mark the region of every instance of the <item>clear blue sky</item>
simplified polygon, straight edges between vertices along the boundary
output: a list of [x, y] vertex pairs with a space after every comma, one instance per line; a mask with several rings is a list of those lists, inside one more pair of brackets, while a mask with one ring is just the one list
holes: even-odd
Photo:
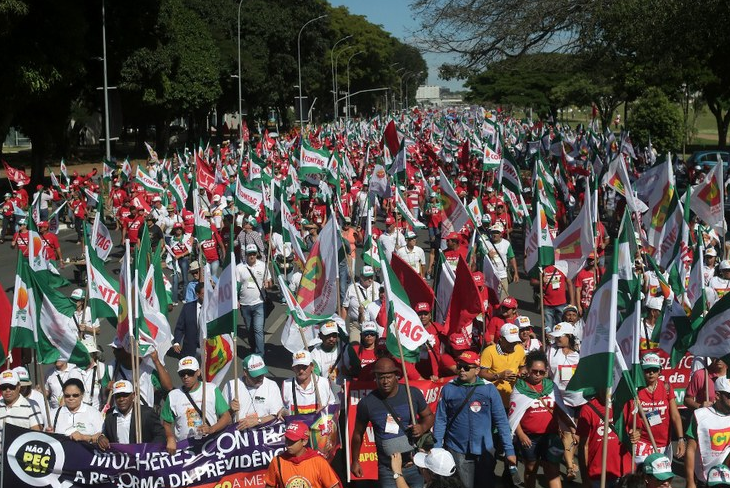
[[[418, 23], [410, 9], [409, 0], [329, 0], [333, 6], [346, 6], [352, 14], [363, 15], [372, 23], [381, 25], [384, 29], [403, 42], [411, 45], [412, 32], [418, 31]], [[463, 82], [455, 80], [446, 81], [438, 78], [438, 67], [442, 64], [453, 60], [452, 56], [432, 53], [424, 53], [423, 55], [428, 65], [429, 73], [427, 83], [431, 85], [438, 85], [447, 87], [453, 90], [463, 89]]]

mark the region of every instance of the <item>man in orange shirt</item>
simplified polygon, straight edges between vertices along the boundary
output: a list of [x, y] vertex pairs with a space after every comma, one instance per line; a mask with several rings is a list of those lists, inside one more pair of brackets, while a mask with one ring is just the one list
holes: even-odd
[[329, 488], [342, 487], [342, 483], [326, 459], [317, 451], [307, 447], [309, 436], [309, 427], [301, 421], [294, 421], [288, 425], [284, 435], [285, 439], [286, 451], [278, 455], [270, 464], [264, 479], [266, 488], [306, 487], [319, 488]]

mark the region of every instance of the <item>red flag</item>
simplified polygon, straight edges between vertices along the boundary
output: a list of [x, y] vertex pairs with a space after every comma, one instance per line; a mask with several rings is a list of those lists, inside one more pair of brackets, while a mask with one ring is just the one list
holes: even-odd
[[391, 155], [395, 155], [398, 153], [400, 146], [397, 129], [393, 120], [391, 120], [386, 127], [383, 136], [381, 143], [381, 147], [387, 145]]
[[471, 272], [464, 258], [460, 255], [457, 266], [452, 298], [449, 307], [446, 323], [448, 326], [448, 335], [456, 333], [463, 333], [478, 314], [482, 313], [482, 304], [480, 294]]
[[16, 184], [21, 183], [24, 185], [28, 185], [30, 182], [30, 177], [26, 175], [24, 171], [19, 169], [14, 168], [9, 166], [7, 162], [3, 161], [3, 165], [8, 179]]
[[417, 272], [406, 262], [395, 253], [393, 253], [391, 261], [391, 266], [395, 275], [399, 280], [407, 294], [410, 302], [411, 307], [415, 307], [418, 302], [426, 302], [433, 306], [435, 295], [433, 290]]
[[466, 169], [468, 166], [470, 155], [470, 148], [469, 141], [467, 138], [461, 148], [460, 161], [460, 168]]
[[197, 185], [207, 190], [212, 193], [215, 188], [215, 178], [214, 171], [206, 161], [201, 156], [198, 151], [196, 154], [196, 175]]
[[12, 307], [4, 288], [0, 283], [0, 364], [3, 364], [7, 360], [10, 336], [10, 327], [12, 311]]

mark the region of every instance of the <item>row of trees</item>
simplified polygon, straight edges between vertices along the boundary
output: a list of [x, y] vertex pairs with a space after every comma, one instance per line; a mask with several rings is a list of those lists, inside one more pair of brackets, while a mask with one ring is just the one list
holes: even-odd
[[[206, 116], [214, 109], [218, 114], [238, 112], [238, 1], [227, 0], [0, 0], [0, 142], [4, 139], [10, 127], [16, 126], [31, 138], [33, 169], [42, 169], [45, 158], [68, 155], [77, 139], [69, 124], [103, 109], [100, 87], [102, 83], [102, 1], [105, 9], [109, 85], [115, 87], [124, 127], [135, 129], [142, 139], [154, 127], [158, 152], [166, 149], [171, 121], [184, 117], [193, 141], [203, 134]], [[423, 74], [406, 78], [412, 103], [417, 85], [427, 79], [427, 65], [417, 49], [403, 43], [363, 17], [350, 14], [345, 7], [334, 8], [324, 0], [243, 0], [240, 5], [241, 27], [242, 100], [250, 123], [274, 109], [283, 115], [285, 127], [291, 124], [289, 108], [298, 94], [297, 35], [305, 21], [326, 14], [325, 18], [309, 25], [302, 34], [302, 90], [309, 100], [319, 99], [313, 115], [322, 121], [333, 118], [331, 48], [341, 37], [353, 36], [337, 46], [337, 51], [349, 47], [339, 59], [339, 85], [347, 86], [345, 63], [350, 53], [364, 51], [350, 62], [351, 92], [387, 86], [399, 101], [400, 76], [407, 72]], [[383, 108], [385, 92], [361, 94], [351, 100], [364, 116]]]
[[[609, 2], [587, 2], [580, 0], [556, 0], [546, 9], [542, 3], [528, 0], [484, 0], [477, 2], [466, 0], [413, 0], [413, 6], [422, 20], [422, 41], [432, 49], [458, 55], [458, 62], [441, 67], [441, 76], [465, 79], [473, 92], [472, 100], [478, 102], [495, 102], [518, 106], [533, 106], [544, 114], [556, 115], [558, 106], [595, 104], [604, 127], [609, 124], [619, 104], [663, 102], [665, 97], [686, 107], [690, 100], [706, 104], [716, 120], [719, 146], [726, 147], [730, 117], [730, 60], [725, 51], [730, 42], [730, 10], [725, 0], [617, 0]], [[686, 129], [689, 110], [679, 111]], [[630, 112], [627, 128], [637, 120]]]

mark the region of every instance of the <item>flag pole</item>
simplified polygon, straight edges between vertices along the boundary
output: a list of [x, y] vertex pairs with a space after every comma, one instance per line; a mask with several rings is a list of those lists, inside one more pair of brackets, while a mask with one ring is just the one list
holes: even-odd
[[[204, 323], [198, 325], [201, 331], [201, 347], [202, 391], [201, 410], [202, 416], [201, 420], [203, 426], [206, 422], [206, 413], [207, 391], [206, 385], [207, 381], [207, 368], [206, 364], [207, 360], [207, 310], [203, 310], [202, 314], [204, 318]], [[203, 309], [209, 299], [207, 291], [205, 288], [205, 281], [203, 281], [204, 285], [204, 298]], [[206, 269], [201, 266], [201, 276], [203, 280], [207, 280], [211, 278], [205, 274]], [[199, 262], [201, 262], [202, 252], [199, 255]], [[208, 267], [208, 271], [210, 271], [210, 267]], [[197, 320], [201, 320], [199, 316]]]
[[[135, 321], [136, 315], [140, 312], [137, 310], [138, 300], [138, 270], [135, 268], [134, 277], [134, 289], [130, 288], [129, 290], [132, 294], [133, 298], [129, 304], [130, 318], [129, 323], [131, 358], [133, 380], [135, 392], [139, 390], [140, 394], [135, 395], [134, 406], [138, 414], [135, 417], [135, 430], [137, 439], [141, 439], [141, 415], [139, 414], [141, 409], [140, 398], [141, 394], [140, 388], [139, 363], [139, 347], [135, 331]], [[139, 260], [139, 255], [135, 257]], [[138, 248], [138, 253], [141, 251]]]
[[[237, 344], [237, 321], [236, 319], [237, 315], [235, 311], [238, 309], [236, 302], [238, 298], [237, 282], [234, 278], [232, 282], [233, 289], [232, 298], [232, 310], [234, 310], [234, 316], [233, 321], [234, 329], [232, 334], [233, 344], [233, 363], [234, 371], [234, 396], [236, 401], [238, 402], [239, 396], [239, 384]], [[235, 273], [235, 252], [232, 245], [230, 251], [230, 265]], [[232, 242], [233, 236], [233, 228], [231, 228], [230, 237]]]
[[544, 273], [542, 267], [539, 267], [539, 273], [540, 305], [540, 309], [542, 325], [542, 340], [543, 348], [547, 348], [546, 339], [545, 321], [544, 298], [544, 282], [543, 284], [544, 277]]
[[405, 384], [408, 401], [409, 411], [410, 409], [411, 420], [414, 424], [416, 421], [415, 411], [414, 409], [412, 397], [410, 389], [409, 381], [406, 369], [403, 351], [400, 339], [400, 332], [397, 328], [396, 322], [390, 325], [395, 329], [395, 335], [398, 347], [399, 354], [399, 358], [401, 363], [402, 371]]
[[[37, 359], [37, 351], [35, 348], [32, 350], [33, 354], [33, 360], [35, 372], [36, 380], [37, 384], [41, 385], [40, 377], [42, 378], [40, 365]], [[45, 388], [41, 388], [42, 395], [43, 395], [46, 418], [49, 423], [51, 420], [50, 407], [47, 393]], [[45, 427], [49, 427], [47, 424]]]

